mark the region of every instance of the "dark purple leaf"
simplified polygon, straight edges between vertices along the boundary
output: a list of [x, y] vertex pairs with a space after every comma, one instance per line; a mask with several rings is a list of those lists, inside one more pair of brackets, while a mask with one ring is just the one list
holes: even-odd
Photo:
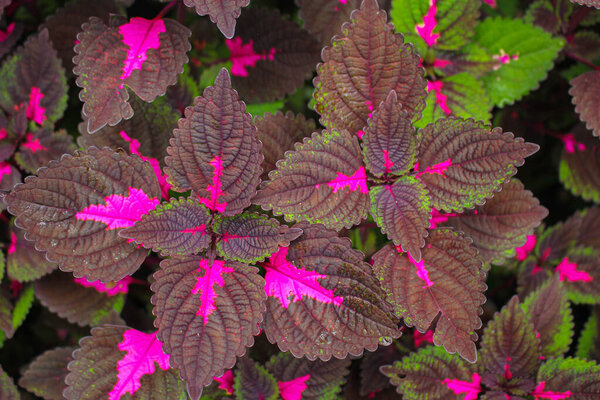
[[[4, 30], [0, 30], [0, 59], [4, 57], [12, 48], [17, 42], [20, 38], [23, 31], [23, 24], [16, 22], [11, 22]], [[1, 10], [0, 13], [1, 16]]]
[[360, 380], [361, 384], [360, 391], [360, 396], [366, 396], [373, 392], [378, 392], [392, 386], [389, 380], [380, 370], [380, 367], [384, 365], [389, 365], [401, 359], [402, 355], [395, 345], [393, 345], [378, 348], [375, 352], [369, 352], [364, 355], [361, 362], [360, 371]]
[[590, 400], [594, 400], [600, 392], [600, 366], [593, 361], [582, 360], [575, 358], [555, 358], [547, 361], [539, 370], [537, 376], [537, 385], [534, 391], [530, 395], [537, 399], [544, 399], [561, 400], [565, 399]]
[[18, 183], [22, 182], [22, 177], [20, 171], [8, 162], [2, 161], [0, 164], [0, 190], [8, 192]]
[[5, 373], [5, 372], [0, 365], [0, 398], [3, 400], [20, 400], [21, 398], [17, 387], [14, 383], [13, 379]]
[[561, 26], [561, 21], [554, 9], [553, 3], [549, 0], [539, 0], [532, 3], [527, 10], [525, 17], [525, 21], [529, 23], [540, 27], [552, 34], [556, 34]]
[[184, 0], [184, 4], [189, 7], [194, 7], [197, 13], [202, 16], [205, 15], [209, 15], [212, 22], [216, 24], [219, 29], [226, 38], [232, 38], [235, 32], [236, 20], [240, 15], [241, 9], [249, 4], [250, 0]]
[[317, 224], [300, 223], [295, 226], [303, 230], [304, 234], [290, 244], [289, 248], [283, 247], [262, 265], [266, 271], [265, 275], [267, 300], [267, 309], [262, 326], [270, 342], [276, 342], [282, 351], [290, 351], [296, 357], [306, 356], [309, 360], [328, 360], [332, 357], [345, 358], [348, 354], [359, 355], [366, 349], [371, 351], [375, 350], [380, 342], [386, 344], [400, 335], [391, 316], [391, 309], [384, 299], [384, 293], [372, 273], [371, 267], [364, 260], [364, 254], [351, 248], [349, 239], [337, 237], [335, 232]]
[[147, 251], [138, 249], [117, 234], [121, 228], [131, 226], [143, 215], [159, 204], [160, 189], [150, 165], [141, 161], [139, 157], [116, 152], [107, 148], [102, 150], [92, 147], [87, 152], [76, 151], [74, 156], [66, 155], [59, 161], [51, 161], [48, 166], [39, 170], [38, 175], [28, 177], [25, 183], [17, 186], [6, 198], [9, 212], [17, 216], [16, 225], [26, 230], [29, 240], [35, 241], [36, 250], [47, 251], [47, 259], [59, 263], [61, 270], [74, 272], [75, 277], [86, 276], [89, 280], [116, 281], [135, 271], [146, 257]]
[[231, 52], [231, 73], [234, 86], [239, 92], [241, 98], [248, 102], [255, 103], [273, 101], [293, 92], [303, 85], [304, 81], [311, 76], [319, 59], [321, 46], [313, 37], [303, 30], [294, 22], [283, 18], [278, 11], [255, 8], [250, 8], [243, 13], [238, 21], [237, 36], [227, 41], [227, 45]]
[[303, 27], [315, 37], [317, 38], [322, 45], [326, 45], [330, 44], [332, 37], [341, 33], [341, 27], [343, 23], [349, 21], [351, 12], [360, 7], [360, 0], [295, 0], [299, 7], [299, 18], [304, 21]]
[[600, 36], [595, 32], [587, 30], [583, 30], [575, 32], [568, 42], [566, 50], [580, 57], [586, 59], [594, 60], [600, 57]]
[[21, 168], [26, 171], [33, 174], [41, 167], [47, 165], [49, 161], [59, 159], [64, 154], [72, 154], [76, 148], [73, 141], [73, 137], [63, 130], [53, 132], [46, 128], [42, 128], [32, 133], [27, 133], [25, 142], [20, 145], [20, 149], [15, 155], [15, 159]]
[[20, 386], [32, 393], [47, 400], [64, 400], [62, 393], [66, 386], [64, 380], [68, 373], [67, 365], [72, 359], [72, 352], [76, 349], [73, 347], [59, 347], [45, 352], [36, 358], [27, 368], [22, 375], [18, 382]]
[[562, 152], [559, 171], [559, 178], [566, 188], [576, 195], [580, 196], [586, 200], [600, 203], [600, 176], [596, 173], [600, 168], [600, 145], [597, 138], [593, 137], [591, 132], [585, 129], [583, 124], [579, 124], [571, 133], [567, 133], [563, 138], [565, 146]]
[[575, 303], [594, 304], [600, 302], [600, 265], [598, 261], [600, 258], [600, 251], [579, 246], [568, 253], [553, 269], [554, 274], [559, 275], [559, 279], [564, 282], [570, 300]]
[[581, 120], [586, 123], [586, 127], [593, 131], [594, 136], [600, 136], [600, 99], [593, 94], [600, 92], [600, 72], [593, 70], [584, 73], [571, 80], [571, 88], [568, 93], [572, 96], [572, 101], [575, 106], [575, 110], [579, 115]]
[[269, 174], [270, 180], [264, 184], [253, 202], [261, 206], [265, 210], [272, 210], [277, 215], [284, 215], [287, 221], [307, 221], [311, 223], [321, 223], [330, 228], [338, 230], [344, 227], [348, 228], [360, 222], [366, 215], [369, 200], [365, 167], [363, 166], [361, 151], [357, 138], [346, 131], [336, 131], [324, 130], [320, 134], [315, 132], [311, 138], [305, 138], [302, 143], [296, 145], [294, 152], [287, 152], [285, 159], [277, 162], [277, 169]]
[[482, 204], [496, 192], [506, 180], [516, 173], [516, 168], [524, 163], [524, 158], [536, 152], [540, 148], [536, 144], [525, 142], [520, 138], [515, 138], [511, 132], [502, 133], [501, 128], [492, 129], [480, 122], [455, 118], [444, 118], [420, 130], [421, 138], [419, 150], [418, 163], [415, 167], [416, 176], [427, 186], [433, 207], [439, 210], [460, 212], [467, 208]]
[[592, 207], [578, 212], [562, 223], [556, 225], [545, 232], [540, 239], [540, 244], [538, 248], [539, 255], [545, 259], [552, 261], [559, 261], [568, 254], [568, 250], [577, 246], [590, 247], [600, 252], [600, 207]]
[[235, 382], [234, 386], [236, 399], [243, 400], [256, 400], [260, 399], [267, 400], [275, 400], [279, 399], [279, 390], [276, 379], [263, 366], [259, 365], [250, 358], [244, 357], [238, 361], [235, 372]]
[[48, 261], [44, 252], [37, 251], [34, 246], [33, 242], [29, 241], [25, 239], [23, 230], [15, 226], [11, 226], [10, 241], [7, 251], [7, 271], [8, 275], [12, 280], [16, 280], [20, 282], [26, 282], [33, 281], [51, 272], [57, 268], [57, 264]]
[[245, 110], [245, 104], [238, 99], [237, 92], [231, 89], [230, 78], [226, 70], [222, 68], [213, 86], [206, 88], [202, 97], [197, 97], [194, 102], [194, 106], [186, 109], [184, 118], [178, 121], [179, 128], [174, 130], [166, 160], [166, 171], [170, 181], [177, 190], [184, 191], [192, 189], [202, 203], [210, 209], [228, 216], [235, 215], [250, 205], [250, 201], [256, 193], [256, 187], [260, 181], [261, 165], [263, 158], [260, 153], [261, 143], [258, 139], [250, 115]]
[[417, 262], [409, 255], [403, 254], [392, 245], [387, 245], [373, 256], [375, 272], [387, 293], [389, 302], [394, 306], [396, 314], [409, 326], [413, 326], [423, 333], [427, 331], [436, 317], [441, 313], [436, 325], [433, 341], [436, 346], [442, 345], [450, 353], [458, 352], [462, 357], [471, 362], [475, 362], [477, 358], [475, 343], [478, 335], [473, 331], [481, 327], [481, 306], [485, 301], [485, 274], [476, 255], [476, 250], [471, 247], [469, 240], [454, 232], [445, 230], [431, 230], [425, 246], [422, 250], [422, 260]]
[[82, 26], [83, 31], [76, 36], [79, 42], [75, 47], [76, 56], [72, 59], [76, 67], [72, 70], [78, 77], [76, 81], [77, 85], [82, 88], [79, 97], [84, 103], [83, 112], [88, 121], [88, 132], [93, 133], [107, 124], [114, 126], [123, 119], [130, 119], [133, 115], [133, 109], [128, 102], [129, 96], [126, 86], [144, 101], [149, 102], [166, 92], [167, 87], [176, 83], [178, 73], [183, 72], [183, 66], [188, 60], [186, 53], [191, 47], [188, 38], [191, 33], [186, 27], [173, 20], [167, 19], [157, 19], [149, 20], [139, 17], [134, 17], [128, 22], [121, 17], [113, 16], [108, 27], [100, 18], [92, 17]]
[[258, 324], [262, 319], [265, 298], [264, 289], [264, 280], [257, 273], [257, 269], [237, 262], [204, 259], [198, 256], [189, 256], [184, 258], [161, 261], [161, 269], [153, 275], [156, 281], [151, 286], [153, 293], [152, 302], [155, 306], [153, 312], [156, 316], [155, 325], [159, 330], [158, 335], [165, 347], [165, 351], [172, 355], [171, 364], [179, 370], [182, 377], [187, 381], [189, 394], [193, 400], [198, 400], [202, 391], [202, 387], [210, 384], [215, 376], [221, 376], [225, 369], [231, 368], [235, 363], [235, 357], [243, 355], [248, 347], [253, 344], [253, 336], [259, 333]]
[[332, 47], [325, 47], [322, 52], [323, 63], [317, 66], [318, 76], [314, 79], [316, 108], [321, 115], [321, 123], [328, 128], [347, 129], [354, 135], [365, 128], [370, 113], [388, 96], [389, 90], [395, 90], [399, 101], [412, 119], [418, 119], [423, 108], [426, 84], [423, 74], [423, 70], [419, 65], [419, 57], [410, 45], [404, 45], [402, 35], [394, 33], [394, 27], [387, 22], [385, 11], [380, 11], [376, 0], [363, 0], [360, 11], [353, 12], [350, 24], [343, 27], [343, 36], [336, 37], [332, 42]]

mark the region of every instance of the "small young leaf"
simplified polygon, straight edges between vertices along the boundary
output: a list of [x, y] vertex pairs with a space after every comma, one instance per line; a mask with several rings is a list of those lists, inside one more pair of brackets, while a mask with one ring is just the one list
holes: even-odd
[[576, 358], [557, 358], [548, 360], [538, 371], [537, 380], [538, 383], [535, 389], [531, 394], [536, 399], [553, 399], [560, 400], [568, 398], [587, 400], [593, 400], [600, 392], [600, 366], [592, 361], [581, 360]]
[[366, 396], [371, 393], [380, 391], [392, 386], [388, 378], [380, 371], [380, 367], [394, 363], [402, 358], [401, 353], [394, 345], [378, 348], [375, 352], [367, 352], [362, 359], [360, 369], [360, 379], [361, 385], [359, 394], [362, 396]]
[[350, 16], [352, 11], [359, 8], [361, 3], [360, 0], [295, 0], [300, 9], [298, 15], [300, 19], [304, 21], [303, 28], [312, 34], [324, 46], [329, 44], [334, 35], [340, 35], [341, 29], [343, 23], [350, 20]]
[[553, 4], [551, 0], [536, 0], [531, 4], [527, 10], [524, 18], [527, 23], [541, 27], [546, 31], [552, 34], [556, 34], [560, 28], [561, 22], [554, 10]]
[[23, 170], [33, 174], [41, 167], [46, 165], [52, 160], [58, 159], [65, 154], [71, 154], [75, 151], [75, 146], [73, 142], [73, 137], [63, 130], [57, 132], [53, 132], [46, 128], [42, 128], [32, 133], [27, 133], [25, 142], [20, 145], [20, 149], [15, 155], [15, 160]]
[[241, 8], [247, 6], [250, 2], [250, 0], [184, 0], [184, 4], [189, 7], [194, 7], [199, 16], [209, 15], [212, 22], [216, 24], [219, 29], [226, 38], [232, 38], [235, 32], [236, 20], [241, 14]]
[[279, 388], [276, 379], [264, 367], [259, 365], [250, 358], [244, 357], [239, 360], [235, 372], [235, 380], [234, 389], [236, 399], [243, 400], [253, 400], [258, 399], [271, 400], [275, 400], [279, 399]]
[[64, 380], [68, 373], [67, 365], [72, 359], [72, 352], [76, 349], [73, 347], [59, 347], [45, 352], [36, 358], [27, 368], [22, 375], [18, 382], [20, 386], [32, 393], [47, 400], [64, 400], [62, 393], [66, 386]]
[[10, 376], [9, 377], [0, 365], [0, 398], [4, 400], [20, 400], [21, 398], [18, 389], [13, 380]]
[[580, 119], [586, 123], [586, 127], [593, 131], [594, 136], [600, 136], [600, 99], [593, 94], [600, 92], [600, 72], [594, 70], [583, 73], [570, 81], [571, 87], [569, 93], [572, 97], [572, 101], [575, 106], [575, 111], [580, 115]]
[[53, 271], [57, 268], [57, 264], [48, 261], [44, 252], [36, 250], [33, 243], [25, 239], [23, 230], [15, 226], [11, 226], [10, 241], [7, 252], [7, 272], [9, 277], [20, 282], [28, 282], [33, 281]]

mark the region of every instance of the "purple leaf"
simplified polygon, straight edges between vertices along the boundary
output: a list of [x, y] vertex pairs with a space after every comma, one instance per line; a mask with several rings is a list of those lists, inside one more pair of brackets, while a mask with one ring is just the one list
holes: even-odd
[[303, 230], [304, 234], [291, 243], [288, 249], [283, 248], [262, 265], [267, 271], [266, 277], [267, 311], [262, 326], [270, 342], [276, 342], [282, 351], [290, 351], [296, 357], [305, 356], [309, 359], [329, 360], [332, 355], [338, 358], [345, 358], [348, 354], [359, 355], [366, 349], [373, 351], [380, 341], [389, 342], [389, 337], [399, 337], [395, 321], [389, 317], [391, 310], [383, 298], [384, 294], [372, 273], [370, 266], [363, 261], [363, 254], [350, 248], [350, 242], [345, 238], [338, 238], [335, 232], [320, 225], [302, 223], [295, 226]]
[[64, 380], [68, 372], [67, 365], [72, 359], [71, 353], [76, 349], [73, 347], [61, 347], [46, 351], [36, 358], [27, 368], [22, 375], [18, 382], [20, 386], [32, 393], [47, 400], [64, 400], [62, 393], [66, 386]]
[[170, 181], [177, 190], [184, 191], [192, 189], [202, 203], [210, 209], [228, 216], [237, 214], [249, 205], [251, 199], [256, 193], [256, 187], [260, 181], [261, 165], [263, 158], [260, 154], [261, 144], [256, 135], [256, 129], [252, 123], [250, 115], [246, 112], [244, 103], [239, 100], [235, 91], [231, 89], [231, 83], [227, 71], [223, 69], [219, 73], [214, 86], [206, 88], [202, 97], [196, 97], [193, 107], [188, 107], [185, 112], [185, 118], [178, 121], [179, 128], [174, 130], [166, 160], [167, 168], [165, 169]]
[[265, 210], [273, 210], [275, 215], [284, 215], [287, 221], [307, 221], [311, 223], [322, 223], [329, 228], [338, 230], [344, 227], [348, 228], [360, 222], [366, 215], [369, 201], [365, 170], [362, 164], [361, 150], [357, 138], [346, 131], [333, 131], [325, 130], [320, 134], [314, 132], [311, 138], [305, 138], [301, 144], [297, 144], [295, 152], [287, 152], [285, 159], [277, 162], [277, 169], [269, 174], [270, 180], [263, 185], [258, 195], [253, 201]]
[[15, 155], [15, 159], [21, 168], [26, 171], [33, 174], [41, 167], [46, 165], [52, 160], [58, 159], [64, 154], [72, 154], [75, 149], [72, 136], [63, 130], [57, 132], [53, 132], [46, 128], [42, 128], [32, 133], [28, 133], [26, 137], [26, 142], [22, 143], [20, 149]]
[[88, 132], [93, 133], [107, 124], [114, 126], [123, 119], [130, 119], [133, 115], [133, 110], [128, 102], [129, 94], [125, 88], [125, 84], [144, 101], [149, 102], [166, 92], [167, 87], [175, 83], [177, 79], [177, 74], [182, 72], [184, 63], [188, 61], [186, 53], [191, 47], [188, 40], [190, 33], [188, 29], [174, 20], [166, 19], [147, 20], [140, 17], [134, 17], [127, 24], [121, 17], [112, 17], [109, 27], [105, 25], [102, 20], [93, 16], [82, 27], [84, 31], [77, 36], [79, 42], [75, 47], [76, 56], [72, 59], [76, 65], [73, 71], [78, 77], [75, 83], [82, 88], [79, 98], [84, 102], [83, 113], [88, 120]]
[[169, 203], [163, 203], [149, 213], [145, 215], [131, 227], [120, 232], [120, 236], [133, 240], [146, 248], [159, 252], [164, 256], [177, 255], [191, 255], [201, 251], [210, 245], [211, 236], [207, 230], [210, 220], [210, 214], [207, 209], [193, 198], [172, 199]]
[[303, 28], [310, 32], [314, 37], [318, 39], [323, 46], [330, 44], [332, 37], [337, 34], [341, 33], [342, 24], [350, 19], [351, 12], [360, 7], [360, 0], [295, 0], [300, 9], [298, 15], [304, 22]]
[[555, 358], [547, 361], [539, 370], [537, 376], [537, 385], [534, 391], [530, 395], [536, 400], [560, 400], [569, 398], [587, 400], [592, 399], [600, 393], [600, 366], [593, 361], [582, 360], [575, 358]]
[[402, 355], [395, 345], [390, 345], [390, 346], [378, 348], [375, 352], [369, 352], [365, 354], [361, 361], [360, 370], [360, 396], [366, 396], [374, 392], [378, 392], [392, 386], [388, 378], [380, 370], [380, 366], [391, 364], [401, 359]]
[[[63, 271], [73, 271], [76, 277], [86, 276], [89, 280], [116, 281], [134, 272], [146, 257], [147, 251], [138, 249], [118, 235], [118, 226], [133, 225], [134, 217], [110, 214], [110, 210], [132, 209], [139, 218], [142, 210], [147, 210], [149, 204], [158, 204], [160, 189], [150, 165], [141, 161], [138, 157], [115, 152], [107, 148], [100, 150], [92, 147], [86, 152], [76, 151], [74, 156], [66, 155], [59, 161], [51, 161], [46, 168], [41, 168], [36, 176], [28, 177], [24, 184], [16, 186], [6, 198], [9, 212], [17, 216], [16, 225], [24, 229], [39, 251], [47, 251], [47, 258], [58, 263]], [[142, 203], [129, 203], [130, 196], [134, 197]], [[55, 232], [63, 232], [63, 236], [57, 237]]]
[[[235, 376], [235, 382], [234, 386], [236, 399], [243, 400], [252, 400], [256, 399], [271, 400], [276, 400], [280, 398], [279, 388], [275, 379], [264, 367], [258, 364], [248, 357], [244, 357], [239, 360], [237, 364]], [[284, 398], [280, 397], [284, 400], [292, 400]]]
[[[0, 30], [0, 59], [10, 52], [12, 48], [19, 40], [22, 34], [24, 29], [23, 24], [19, 23], [11, 22], [4, 31]], [[4, 0], [9, 2], [12, 0]], [[1, 10], [0, 13], [1, 16]]]
[[485, 301], [485, 274], [476, 255], [476, 250], [470, 246], [470, 241], [458, 234], [446, 229], [442, 230], [431, 230], [425, 246], [422, 250], [422, 260], [418, 263], [408, 255], [402, 254], [391, 244], [386, 246], [373, 256], [375, 273], [381, 282], [388, 295], [388, 301], [394, 306], [396, 314], [409, 326], [413, 326], [423, 333], [427, 331], [436, 317], [442, 313], [437, 323], [433, 339], [435, 345], [442, 345], [450, 353], [458, 352], [462, 357], [471, 362], [475, 362], [477, 358], [475, 343], [478, 335], [473, 331], [481, 327], [481, 321], [479, 317], [481, 306]]
[[202, 16], [205, 15], [209, 15], [212, 22], [216, 24], [219, 29], [226, 38], [232, 38], [235, 32], [236, 20], [241, 14], [241, 8], [247, 6], [251, 0], [184, 0], [184, 4], [189, 7], [194, 7], [197, 13]]
[[595, 172], [600, 168], [600, 146], [597, 138], [593, 137], [591, 133], [584, 128], [582, 123], [574, 127], [573, 133], [569, 133], [562, 138], [566, 145], [562, 151], [559, 172], [559, 179], [568, 190], [575, 195], [581, 196], [585, 200], [596, 202], [600, 202], [600, 180], [598, 176]]
[[22, 182], [22, 177], [20, 171], [8, 162], [2, 161], [4, 162], [0, 162], [0, 190], [6, 191], [10, 191], [16, 184]]
[[596, 71], [588, 71], [571, 80], [571, 88], [568, 93], [572, 96], [572, 101], [575, 106], [575, 111], [580, 115], [580, 119], [586, 123], [586, 127], [593, 131], [594, 136], [600, 136], [600, 102], [598, 96], [592, 95], [600, 90], [600, 72]]
[[20, 400], [21, 398], [18, 389], [13, 380], [10, 376], [9, 377], [0, 365], [0, 398], [4, 400]]
[[323, 63], [317, 66], [318, 76], [314, 79], [316, 108], [321, 115], [321, 122], [326, 128], [347, 129], [353, 135], [364, 129], [374, 106], [378, 106], [387, 97], [390, 90], [396, 90], [398, 100], [411, 118], [418, 119], [423, 108], [426, 83], [423, 77], [423, 70], [419, 65], [419, 57], [410, 45], [404, 45], [402, 35], [393, 33], [393, 26], [387, 23], [385, 12], [380, 10], [375, 0], [363, 0], [360, 10], [352, 14], [350, 24], [343, 27], [343, 36], [334, 37], [331, 47], [325, 47], [322, 52]]
[[8, 277], [19, 282], [28, 282], [33, 281], [53, 271], [57, 268], [57, 264], [49, 262], [46, 258], [45, 253], [36, 250], [33, 243], [25, 239], [23, 230], [15, 226], [11, 226], [10, 241], [7, 252], [7, 260], [6, 264]]
[[153, 293], [152, 302], [155, 306], [153, 312], [156, 316], [155, 325], [158, 329], [158, 336], [164, 344], [166, 350], [171, 356], [171, 363], [188, 383], [188, 391], [193, 400], [197, 400], [202, 392], [202, 387], [212, 383], [213, 377], [222, 375], [224, 370], [232, 367], [235, 362], [235, 357], [243, 355], [247, 347], [253, 345], [253, 335], [258, 334], [258, 324], [262, 319], [265, 298], [263, 279], [256, 273], [257, 269], [237, 262], [214, 260], [210, 263], [207, 259], [196, 256], [161, 261], [161, 269], [154, 274], [155, 281], [151, 287]]
[[460, 212], [467, 208], [482, 204], [509, 178], [516, 173], [516, 168], [524, 163], [524, 158], [536, 152], [540, 148], [536, 144], [523, 142], [521, 138], [515, 139], [512, 133], [502, 133], [500, 128], [492, 129], [480, 122], [455, 118], [439, 119], [435, 124], [431, 124], [420, 131], [421, 136], [418, 163], [415, 167], [416, 176], [427, 186], [433, 207], [439, 210]]

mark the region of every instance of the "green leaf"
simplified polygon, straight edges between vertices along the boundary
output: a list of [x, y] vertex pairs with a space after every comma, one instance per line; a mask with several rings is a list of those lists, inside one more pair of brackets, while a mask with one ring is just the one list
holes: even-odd
[[12, 316], [13, 328], [14, 330], [18, 329], [24, 321], [33, 303], [34, 297], [34, 289], [33, 284], [28, 284], [21, 293], [15, 304], [13, 311], [13, 318]]
[[246, 111], [254, 117], [259, 115], [261, 116], [268, 112], [274, 114], [284, 106], [283, 100], [279, 100], [281, 101], [276, 101], [267, 103], [249, 104], [246, 107]]
[[595, 307], [585, 325], [579, 338], [577, 346], [576, 356], [580, 358], [592, 359], [600, 362], [600, 326], [599, 322], [600, 318], [600, 307]]

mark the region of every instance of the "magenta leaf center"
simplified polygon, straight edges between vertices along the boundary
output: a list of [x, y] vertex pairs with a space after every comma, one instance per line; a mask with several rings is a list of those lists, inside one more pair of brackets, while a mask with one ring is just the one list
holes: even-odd
[[278, 385], [281, 398], [284, 400], [302, 400], [302, 394], [307, 388], [306, 381], [310, 379], [310, 374], [309, 374], [287, 381], [278, 381]]
[[586, 282], [590, 282], [594, 279], [587, 272], [583, 271], [577, 270], [577, 263], [571, 262], [565, 256], [561, 261], [557, 267], [556, 267], [555, 271], [559, 273], [561, 281], [568, 280], [566, 281], [572, 282], [581, 281]]
[[128, 78], [135, 69], [141, 70], [143, 64], [147, 59], [147, 51], [150, 49], [158, 49], [160, 46], [159, 34], [167, 31], [163, 19], [155, 19], [149, 20], [139, 17], [133, 17], [130, 22], [119, 27], [119, 32], [123, 37], [123, 42], [127, 47], [127, 56], [124, 62], [123, 71], [120, 79], [124, 80]]
[[541, 381], [530, 395], [534, 396], [534, 400], [544, 399], [553, 400], [561, 400], [570, 397], [571, 393], [570, 391], [562, 392], [545, 391], [545, 381]]
[[423, 22], [415, 25], [415, 30], [419, 36], [421, 36], [428, 46], [431, 47], [435, 45], [437, 40], [441, 34], [437, 33], [433, 33], [434, 29], [436, 28], [437, 24], [436, 18], [437, 10], [436, 0], [430, 0], [430, 4], [429, 8], [427, 12], [423, 18]]
[[248, 77], [248, 72], [247, 67], [251, 67], [254, 68], [259, 60], [273, 60], [276, 53], [276, 48], [271, 48], [267, 53], [266, 51], [261, 54], [256, 53], [253, 47], [253, 39], [244, 45], [241, 37], [235, 37], [232, 39], [227, 39], [226, 44], [229, 49], [231, 54], [230, 58], [232, 62], [231, 73], [233, 76]]
[[212, 180], [212, 184], [207, 186], [207, 190], [210, 194], [210, 199], [203, 198], [199, 198], [200, 202], [206, 206], [213, 211], [224, 212], [227, 206], [227, 202], [219, 202], [219, 197], [225, 194], [224, 193], [221, 188], [222, 184], [221, 180], [223, 172], [223, 162], [219, 156], [215, 156], [212, 161], [211, 159], [210, 165], [214, 167], [214, 171]]
[[481, 376], [477, 373], [473, 373], [472, 378], [472, 382], [468, 382], [455, 379], [451, 380], [447, 378], [442, 381], [442, 384], [446, 385], [448, 388], [456, 394], [460, 394], [465, 393], [464, 400], [476, 400], [481, 389], [480, 382], [481, 384]]
[[[337, 177], [326, 184], [332, 188], [334, 193], [337, 193], [338, 190], [342, 190], [347, 187], [352, 191], [360, 190], [361, 193], [368, 193], [366, 171], [364, 167], [361, 167], [356, 170], [356, 172], [350, 176], [347, 176], [339, 172], [337, 173]], [[318, 190], [321, 186], [317, 184], [315, 186]]]
[[235, 272], [232, 267], [225, 267], [223, 260], [214, 260], [211, 266], [206, 258], [200, 261], [198, 270], [196, 271], [200, 273], [204, 272], [202, 276], [198, 277], [195, 285], [191, 292], [193, 294], [200, 294], [201, 304], [196, 314], [203, 317], [203, 323], [207, 325], [210, 314], [216, 309], [215, 302], [217, 295], [215, 291], [215, 284], [222, 288], [224, 284], [223, 274]]

